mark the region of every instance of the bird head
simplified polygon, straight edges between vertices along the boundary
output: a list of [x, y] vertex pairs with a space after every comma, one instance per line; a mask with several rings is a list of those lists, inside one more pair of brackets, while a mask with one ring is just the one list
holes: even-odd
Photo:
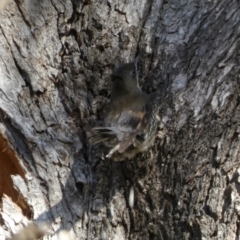
[[130, 63], [128, 63], [123, 65], [116, 69], [112, 75], [113, 86], [114, 85], [117, 87], [123, 86], [127, 89], [134, 89], [138, 88], [138, 82], [137, 78], [136, 67], [134, 62]]

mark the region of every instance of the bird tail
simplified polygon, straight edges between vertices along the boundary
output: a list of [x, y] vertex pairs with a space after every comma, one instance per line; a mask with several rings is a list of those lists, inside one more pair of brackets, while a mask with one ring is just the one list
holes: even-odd
[[92, 128], [88, 133], [87, 131], [87, 135], [88, 137], [90, 142], [95, 145], [96, 144], [106, 141], [108, 141], [112, 140], [116, 138], [116, 134], [113, 132], [111, 128], [101, 127], [95, 127], [97, 128]]

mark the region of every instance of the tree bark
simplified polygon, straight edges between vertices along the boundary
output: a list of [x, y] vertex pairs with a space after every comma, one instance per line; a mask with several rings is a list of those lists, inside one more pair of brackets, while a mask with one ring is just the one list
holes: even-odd
[[[56, 239], [57, 231], [66, 228], [74, 239], [240, 239], [240, 209], [239, 126], [240, 108], [239, 104], [240, 64], [240, 4], [238, 0], [212, 1], [159, 0], [145, 1], [56, 1], [18, 0], [10, 2], [0, 14], [0, 179], [1, 215], [0, 239], [4, 239], [12, 232], [16, 232], [26, 223], [33, 220], [39, 223], [49, 222], [51, 233], [43, 239]], [[111, 84], [110, 76], [115, 67], [132, 60], [140, 53], [141, 86], [151, 98], [160, 118], [157, 137], [154, 146], [131, 161], [117, 162], [103, 160], [104, 151], [102, 146], [93, 147], [88, 142], [86, 131], [100, 123], [109, 98]], [[128, 206], [129, 192], [134, 185], [134, 208]]]

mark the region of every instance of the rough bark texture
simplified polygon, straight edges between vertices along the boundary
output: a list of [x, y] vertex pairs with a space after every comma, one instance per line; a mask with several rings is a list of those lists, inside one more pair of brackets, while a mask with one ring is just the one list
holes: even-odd
[[[21, 224], [33, 219], [38, 222], [49, 222], [52, 233], [43, 239], [56, 239], [56, 232], [63, 228], [68, 230], [75, 239], [240, 239], [240, 202], [239, 133], [240, 101], [239, 97], [240, 75], [240, 3], [236, 0], [196, 1], [184, 0], [98, 1], [14, 0], [0, 14], [0, 124], [1, 136], [0, 173], [1, 215], [0, 240], [21, 228]], [[122, 162], [102, 161], [103, 152], [102, 147], [91, 147], [86, 138], [85, 131], [101, 121], [105, 105], [109, 100], [110, 76], [115, 66], [132, 61], [139, 53], [141, 60], [141, 85], [144, 91], [148, 92], [159, 110], [160, 121], [158, 136], [153, 147], [148, 151], [137, 156], [133, 161]], [[134, 185], [135, 205], [131, 210], [128, 206], [129, 189]]]

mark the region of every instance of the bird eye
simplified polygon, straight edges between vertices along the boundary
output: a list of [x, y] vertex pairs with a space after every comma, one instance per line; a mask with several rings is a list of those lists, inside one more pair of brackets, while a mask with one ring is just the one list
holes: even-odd
[[131, 73], [132, 77], [135, 78], [136, 74], [135, 70], [134, 69]]

